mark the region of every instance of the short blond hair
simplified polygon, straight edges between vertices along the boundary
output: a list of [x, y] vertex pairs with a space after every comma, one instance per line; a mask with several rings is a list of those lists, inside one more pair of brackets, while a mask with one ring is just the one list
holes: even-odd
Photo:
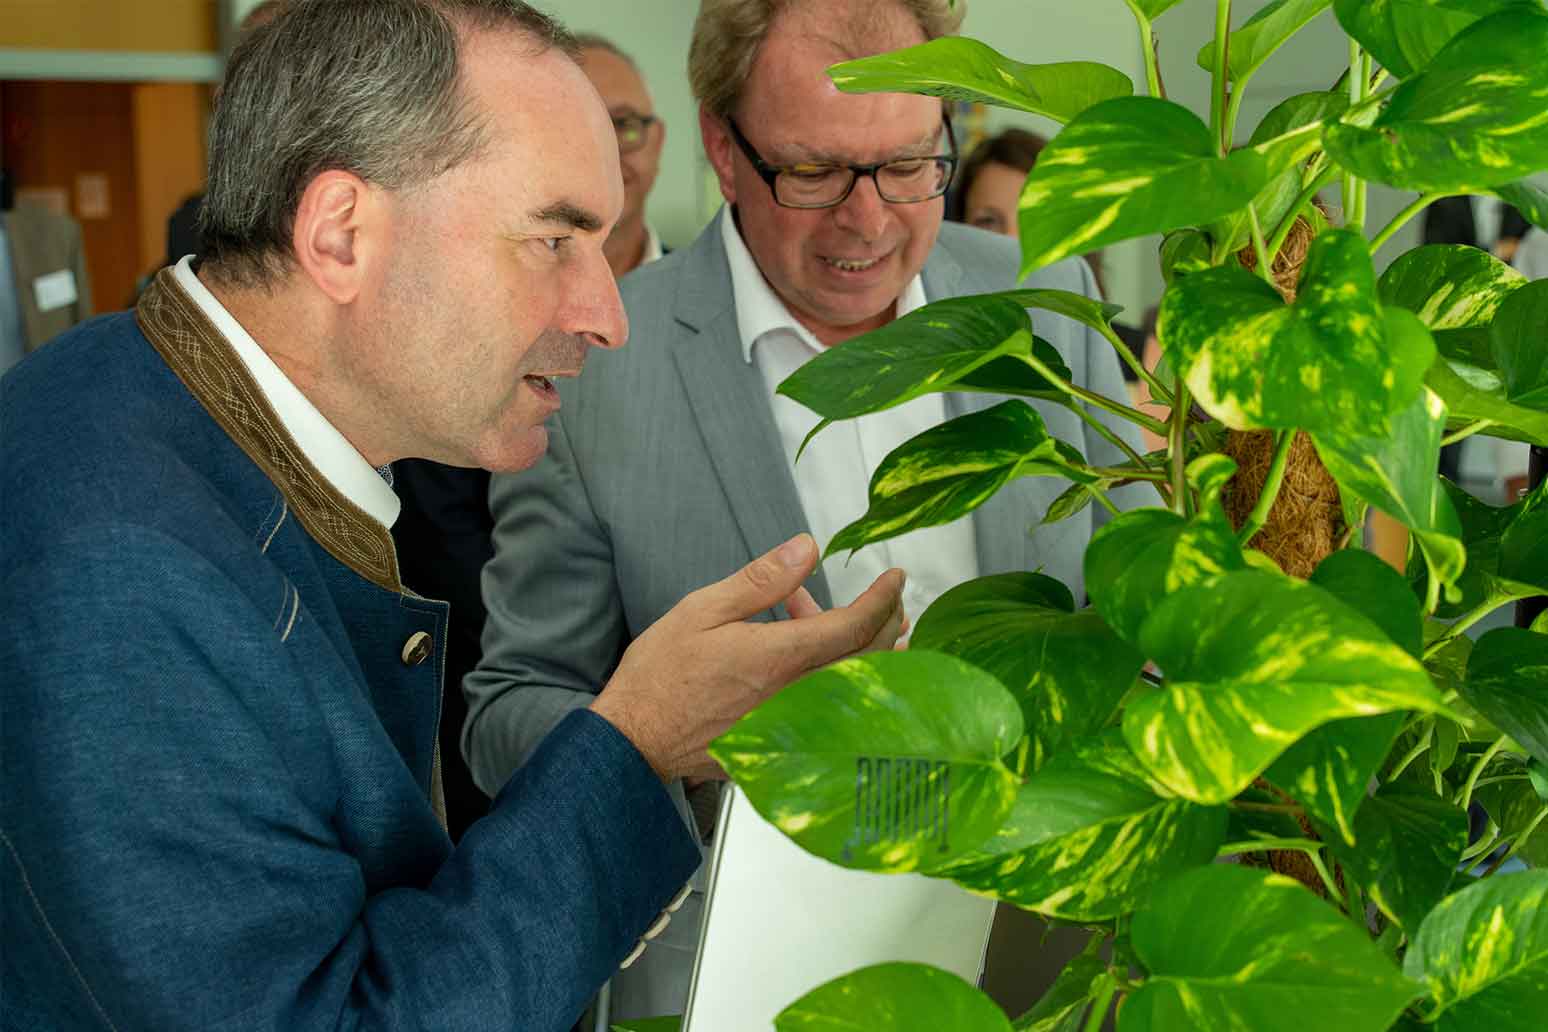
[[731, 116], [741, 97], [759, 50], [776, 19], [787, 10], [808, 6], [819, 6], [826, 26], [831, 25], [832, 41], [850, 57], [864, 56], [901, 45], [885, 27], [886, 21], [879, 14], [888, 7], [910, 15], [928, 40], [956, 34], [965, 16], [967, 0], [819, 0], [814, 4], [804, 0], [702, 0], [693, 31], [688, 63], [689, 78], [695, 98], [708, 112], [721, 117]]

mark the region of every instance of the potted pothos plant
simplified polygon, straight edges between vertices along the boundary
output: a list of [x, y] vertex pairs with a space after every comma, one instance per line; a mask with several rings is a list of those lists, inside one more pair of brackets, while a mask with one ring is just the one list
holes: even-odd
[[[1097, 469], [1018, 400], [953, 420], [902, 445], [874, 472], [868, 513], [827, 545], [831, 553], [961, 517], [1015, 477], [1060, 475], [1075, 485], [1049, 512], [1027, 512], [1028, 526], [1060, 520], [1125, 483], [1153, 483], [1163, 506], [1118, 513], [1093, 537], [1083, 561], [1089, 605], [1037, 571], [981, 578], [950, 591], [918, 619], [910, 650], [850, 659], [796, 682], [718, 739], [711, 751], [760, 811], [807, 851], [852, 868], [924, 874], [1099, 933], [1028, 1015], [1007, 1016], [976, 988], [938, 970], [902, 963], [859, 970], [791, 1002], [777, 1029], [1098, 1030], [1114, 1007], [1119, 1030], [1548, 1029], [1548, 712], [1548, 620], [1469, 638], [1470, 625], [1519, 599], [1548, 593], [1548, 487], [1496, 509], [1436, 475], [1439, 447], [1477, 433], [1548, 445], [1548, 291], [1479, 249], [1419, 246], [1377, 275], [1370, 255], [1428, 204], [1446, 195], [1494, 193], [1548, 227], [1548, 12], [1538, 0], [1274, 0], [1232, 32], [1229, 0], [1217, 0], [1217, 31], [1198, 56], [1213, 79], [1209, 124], [1163, 95], [1150, 25], [1180, 0], [1130, 0], [1148, 67], [1144, 96], [1117, 70], [1088, 62], [1024, 65], [973, 39], [949, 38], [831, 68], [842, 90], [915, 92], [1035, 112], [1064, 125], [1043, 152], [1022, 193], [1022, 273], [1123, 240], [1162, 233], [1161, 366], [1141, 368], [1108, 326], [1115, 307], [1058, 291], [1024, 290], [937, 303], [818, 357], [779, 388], [828, 422], [862, 416], [931, 391], [978, 390], [1104, 409], [1166, 436], [1166, 449]], [[1329, 6], [1348, 37], [1348, 71], [1326, 91], [1288, 97], [1248, 134], [1236, 122], [1254, 73], [1268, 56]], [[1255, 545], [1297, 461], [1332, 475], [1342, 525], [1300, 577]], [[1095, 327], [1148, 384], [1159, 407], [1148, 412], [1082, 391], [1036, 329], [1045, 312]], [[1371, 509], [1407, 528], [1410, 559], [1402, 574], [1361, 547]], [[1374, 181], [1419, 194], [1393, 221], [1366, 235], [1366, 183]], [[1258, 434], [1265, 468], [1250, 485], [1236, 475], [1243, 435]], [[933, 820], [908, 801], [929, 796], [949, 813], [949, 835]], [[1328, 219], [1314, 198], [1336, 183], [1342, 202]], [[1282, 249], [1298, 231], [1305, 256], [1288, 262]]]

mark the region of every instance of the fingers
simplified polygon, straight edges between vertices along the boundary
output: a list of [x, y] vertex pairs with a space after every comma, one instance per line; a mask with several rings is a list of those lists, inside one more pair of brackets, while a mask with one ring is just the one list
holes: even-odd
[[797, 589], [785, 602], [786, 609], [791, 619], [797, 620], [817, 615], [824, 611], [804, 586]]
[[780, 681], [788, 681], [808, 671], [853, 654], [877, 647], [892, 647], [904, 618], [901, 596], [905, 578], [903, 571], [895, 569], [883, 573], [854, 603], [794, 621], [787, 621], [763, 629], [774, 646], [772, 658]]
[[816, 565], [818, 557], [815, 542], [809, 534], [802, 533], [762, 556], [725, 579], [693, 593], [685, 599], [683, 605], [694, 614], [694, 622], [703, 629], [746, 619], [785, 601], [799, 589]]

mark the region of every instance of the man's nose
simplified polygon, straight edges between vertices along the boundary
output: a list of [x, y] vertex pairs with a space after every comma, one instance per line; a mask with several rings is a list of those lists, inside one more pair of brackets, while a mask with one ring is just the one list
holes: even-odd
[[836, 224], [868, 241], [873, 241], [881, 237], [888, 221], [892, 216], [887, 202], [881, 198], [873, 176], [862, 176], [857, 179], [848, 197], [833, 210]]
[[590, 345], [610, 349], [621, 348], [628, 338], [629, 325], [613, 273], [600, 249], [588, 264], [588, 268], [574, 295], [574, 311], [566, 329], [583, 337]]

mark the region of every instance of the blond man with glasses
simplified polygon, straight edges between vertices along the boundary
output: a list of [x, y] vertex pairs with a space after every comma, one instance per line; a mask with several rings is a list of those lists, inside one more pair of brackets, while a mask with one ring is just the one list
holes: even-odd
[[[989, 395], [933, 395], [827, 430], [795, 463], [796, 451], [818, 417], [774, 392], [779, 383], [813, 356], [939, 299], [1012, 288], [1018, 263], [1014, 241], [942, 220], [956, 149], [941, 100], [907, 94], [841, 94], [825, 73], [831, 64], [955, 33], [966, 11], [959, 0], [703, 0], [688, 60], [703, 143], [727, 204], [692, 245], [631, 274], [620, 285], [636, 346], [594, 358], [553, 424], [546, 458], [526, 473], [492, 478], [495, 556], [484, 572], [484, 660], [465, 683], [471, 709], [463, 743], [476, 779], [492, 788], [525, 764], [565, 715], [595, 697], [623, 649], [678, 598], [796, 531], [811, 531], [822, 544], [865, 511], [869, 474], [890, 450], [935, 424], [1003, 401]], [[906, 569], [905, 607], [914, 618], [951, 586], [980, 575], [1040, 568], [1082, 594], [1081, 555], [1098, 519], [1088, 512], [1028, 536], [1027, 528], [1068, 485], [1051, 478], [1026, 478], [1005, 489], [969, 519], [907, 535], [820, 566], [806, 585], [821, 607], [848, 605], [890, 567]], [[641, 961], [614, 979], [613, 1018], [683, 1013], [702, 899], [697, 893]], [[1036, 332], [1056, 347], [1082, 386], [1114, 395], [1124, 392], [1117, 359], [1104, 341], [1075, 323], [1039, 311]], [[1064, 409], [1036, 403], [1051, 431], [1101, 464], [1122, 462], [1122, 454]], [[707, 843], [713, 832], [715, 782], [677, 785], [683, 815]], [[1095, 295], [1096, 285], [1087, 265], [1073, 259], [1037, 273], [1029, 285]], [[803, 606], [771, 608], [766, 619], [805, 616]], [[1131, 428], [1112, 426], [1137, 447]]]

